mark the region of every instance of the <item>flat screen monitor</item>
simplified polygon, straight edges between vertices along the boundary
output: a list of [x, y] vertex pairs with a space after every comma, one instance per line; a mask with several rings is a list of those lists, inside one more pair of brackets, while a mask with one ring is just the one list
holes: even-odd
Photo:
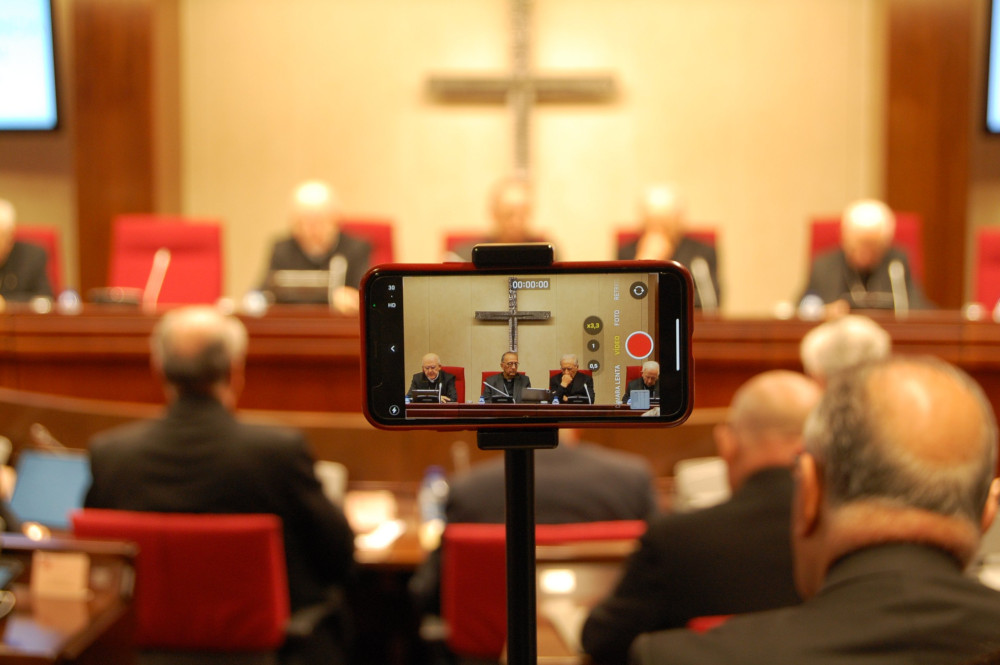
[[988, 50], [986, 70], [987, 74], [986, 91], [986, 128], [989, 133], [1000, 134], [1000, 0], [992, 0], [990, 4]]
[[23, 522], [36, 522], [50, 528], [68, 531], [70, 524], [70, 516], [73, 511], [81, 508], [91, 480], [89, 458], [84, 452], [48, 452], [28, 449], [20, 452], [15, 466], [16, 480], [10, 503], [11, 510]]
[[0, 93], [0, 131], [51, 130], [58, 128], [58, 120], [55, 51], [51, 0], [12, 0], [0, 2], [0, 81], [3, 89]]

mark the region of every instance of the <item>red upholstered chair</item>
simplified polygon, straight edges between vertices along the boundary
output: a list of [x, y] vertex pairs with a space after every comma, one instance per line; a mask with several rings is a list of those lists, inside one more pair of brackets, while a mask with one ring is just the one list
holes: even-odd
[[626, 367], [626, 375], [625, 379], [626, 385], [633, 380], [641, 377], [642, 369], [641, 365], [630, 365]]
[[34, 244], [45, 249], [48, 257], [46, 266], [50, 284], [53, 294], [57, 295], [63, 290], [62, 273], [62, 260], [60, 246], [60, 232], [56, 227], [46, 226], [26, 226], [18, 225], [15, 229], [15, 240]]
[[990, 308], [995, 307], [1000, 297], [1000, 227], [981, 228], [977, 232], [975, 289], [974, 300]]
[[117, 216], [113, 222], [109, 286], [145, 290], [158, 250], [169, 250], [170, 258], [156, 302], [168, 304], [213, 303], [222, 295], [221, 223], [217, 220], [141, 214]]
[[393, 226], [389, 220], [376, 218], [343, 218], [340, 223], [341, 230], [349, 234], [366, 241], [372, 245], [371, 266], [387, 263], [392, 263], [394, 259]]
[[[505, 525], [454, 523], [446, 526], [443, 536], [441, 601], [442, 605], [442, 618], [448, 628], [446, 644], [459, 657], [498, 659], [506, 639]], [[643, 520], [536, 526], [536, 545], [540, 546], [615, 540], [634, 540], [643, 534], [647, 525]]]
[[458, 403], [465, 403], [465, 368], [457, 366], [442, 366], [441, 369], [455, 376], [456, 391]]
[[74, 535], [84, 538], [107, 538], [135, 542], [138, 546], [134, 600], [136, 620], [135, 645], [146, 652], [241, 652], [225, 662], [245, 662], [236, 656], [255, 662], [254, 656], [272, 654], [283, 644], [289, 615], [289, 603], [280, 518], [273, 515], [194, 515], [87, 509], [75, 512], [72, 518]]
[[[921, 217], [916, 213], [894, 211], [896, 222], [894, 243], [906, 252], [910, 268], [917, 279], [923, 280], [923, 248], [921, 232]], [[822, 216], [812, 219], [810, 227], [810, 261], [819, 254], [840, 246], [841, 220], [840, 216]]]

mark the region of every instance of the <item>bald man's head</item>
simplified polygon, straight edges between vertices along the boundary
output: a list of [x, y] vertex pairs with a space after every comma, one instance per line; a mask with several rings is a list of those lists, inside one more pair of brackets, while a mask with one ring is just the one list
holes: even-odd
[[683, 229], [685, 211], [684, 202], [676, 188], [671, 185], [660, 184], [651, 186], [646, 189], [640, 199], [639, 206], [640, 215], [646, 230], [663, 233], [671, 237], [676, 237], [680, 235]]
[[774, 467], [790, 467], [800, 450], [804, 425], [811, 411], [819, 401], [821, 391], [817, 383], [800, 373], [782, 370], [774, 370], [759, 374], [742, 385], [736, 392], [729, 408], [727, 423], [716, 429], [715, 435], [720, 454], [725, 460], [729, 468], [730, 485], [736, 490], [749, 475], [763, 468]]
[[340, 201], [335, 191], [327, 183], [317, 180], [302, 182], [295, 190], [292, 197], [291, 212], [292, 234], [303, 251], [309, 256], [322, 256], [330, 250], [338, 237], [339, 229], [339, 221], [342, 213]]
[[182, 394], [208, 394], [218, 385], [228, 381], [235, 366], [243, 366], [247, 344], [247, 331], [237, 318], [223, 315], [213, 308], [206, 306], [191, 306], [173, 310], [164, 315], [154, 329], [151, 339], [152, 364], [161, 375]]
[[864, 503], [919, 510], [969, 521], [978, 526], [996, 467], [997, 428], [992, 408], [979, 386], [964, 372], [940, 360], [928, 358], [898, 358], [848, 369], [831, 380], [821, 404], [807, 425], [805, 446], [822, 470], [827, 503], [835, 509], [849, 504]]

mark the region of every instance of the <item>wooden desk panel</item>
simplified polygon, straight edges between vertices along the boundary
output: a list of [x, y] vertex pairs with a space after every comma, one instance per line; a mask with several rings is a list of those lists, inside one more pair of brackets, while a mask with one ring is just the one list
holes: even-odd
[[[136, 554], [135, 546], [124, 543], [62, 539], [36, 542], [19, 535], [3, 534], [4, 556], [21, 559], [26, 568], [13, 587], [17, 600], [14, 609], [0, 626], [0, 664], [7, 665], [58, 663], [81, 665], [131, 665], [136, 661], [132, 642], [133, 620], [130, 608], [132, 576], [132, 562]], [[91, 558], [91, 597], [87, 599], [34, 598], [27, 591], [32, 553], [37, 550], [60, 552], [86, 552]]]

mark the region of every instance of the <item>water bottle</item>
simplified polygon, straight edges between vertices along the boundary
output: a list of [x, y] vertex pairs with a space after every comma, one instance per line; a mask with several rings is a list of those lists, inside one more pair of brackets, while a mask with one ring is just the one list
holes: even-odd
[[424, 475], [417, 497], [421, 523], [419, 533], [419, 538], [422, 546], [428, 550], [436, 549], [445, 525], [445, 506], [449, 489], [443, 467], [436, 464], [428, 467]]

